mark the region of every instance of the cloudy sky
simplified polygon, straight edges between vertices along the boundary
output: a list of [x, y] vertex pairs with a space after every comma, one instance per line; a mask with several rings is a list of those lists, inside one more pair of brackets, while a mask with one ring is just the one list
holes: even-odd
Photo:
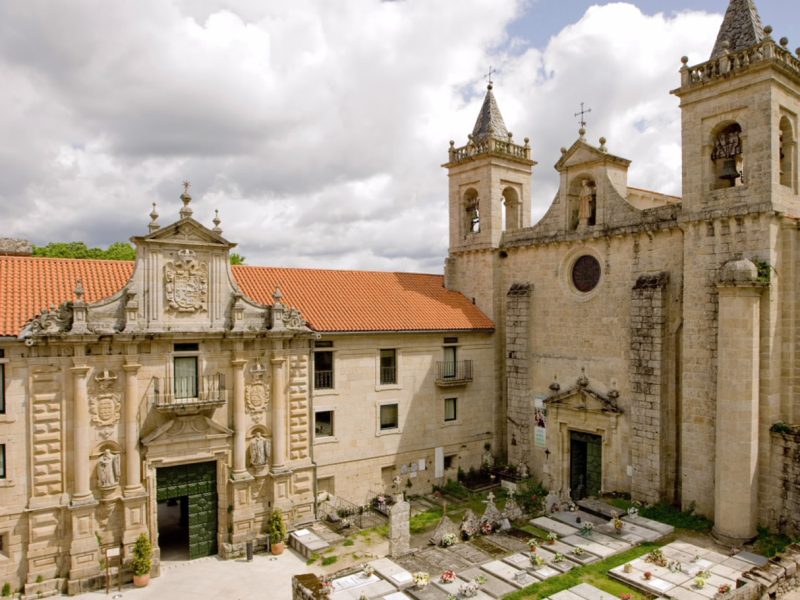
[[[0, 2], [0, 203], [4, 217], [0, 236], [25, 237], [36, 243], [79, 240], [99, 246], [145, 233], [152, 201], [157, 203], [162, 226], [177, 219], [182, 180], [192, 181], [194, 217], [210, 226], [214, 209], [219, 209], [225, 237], [238, 243], [249, 264], [440, 272], [447, 247], [447, 174], [438, 166], [446, 160], [449, 139], [464, 144], [482, 102], [489, 65], [495, 69], [495, 93], [509, 130], [519, 139], [530, 136], [538, 166], [534, 173], [533, 218], [541, 217], [555, 194], [557, 182], [552, 165], [577, 136], [576, 111], [583, 100], [590, 108], [588, 141], [607, 136], [609, 151], [633, 160], [630, 184], [677, 195], [680, 191], [679, 116], [677, 99], [667, 93], [678, 85], [679, 58], [686, 53], [694, 64], [708, 59], [727, 0], [646, 0], [598, 5], [579, 0], [4, 0]], [[762, 18], [796, 47], [800, 25], [795, 0], [758, 0]]]

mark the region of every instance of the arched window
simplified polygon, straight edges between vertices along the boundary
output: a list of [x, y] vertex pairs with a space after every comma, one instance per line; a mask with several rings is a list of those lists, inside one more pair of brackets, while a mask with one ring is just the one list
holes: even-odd
[[796, 146], [792, 126], [790, 120], [785, 116], [780, 120], [779, 133], [779, 162], [780, 184], [789, 187], [793, 187], [794, 179], [794, 169]]
[[478, 194], [475, 189], [469, 188], [464, 195], [464, 200], [463, 204], [465, 212], [464, 217], [464, 229], [465, 235], [472, 233], [476, 233], [480, 232], [480, 211]]
[[717, 128], [713, 136], [711, 158], [713, 165], [712, 171], [714, 179], [712, 189], [722, 189], [742, 185], [744, 173], [744, 157], [741, 125], [737, 123], [731, 123]]
[[521, 209], [518, 192], [512, 187], [506, 187], [502, 192], [504, 206], [503, 219], [503, 230], [514, 230], [521, 227]]

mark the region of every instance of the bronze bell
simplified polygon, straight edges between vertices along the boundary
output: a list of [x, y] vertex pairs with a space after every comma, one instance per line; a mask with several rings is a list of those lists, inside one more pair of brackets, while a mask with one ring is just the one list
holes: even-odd
[[731, 186], [735, 186], [735, 180], [741, 177], [741, 173], [737, 170], [736, 165], [736, 159], [725, 159], [723, 165], [722, 172], [719, 177], [720, 179], [729, 181]]

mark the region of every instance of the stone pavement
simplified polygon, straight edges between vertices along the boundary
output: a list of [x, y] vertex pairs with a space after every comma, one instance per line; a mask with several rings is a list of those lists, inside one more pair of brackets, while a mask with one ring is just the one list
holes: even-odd
[[121, 593], [112, 588], [109, 595], [102, 591], [85, 594], [80, 598], [110, 600], [118, 596], [122, 600], [188, 600], [207, 599], [242, 600], [256, 599], [267, 600], [291, 600], [291, 582], [293, 575], [309, 572], [305, 561], [293, 551], [289, 550], [276, 557], [265, 554], [256, 554], [250, 563], [243, 559], [223, 560], [218, 557], [211, 557], [182, 562], [162, 563], [162, 575], [153, 579], [146, 588], [135, 588], [130, 585], [123, 586]]

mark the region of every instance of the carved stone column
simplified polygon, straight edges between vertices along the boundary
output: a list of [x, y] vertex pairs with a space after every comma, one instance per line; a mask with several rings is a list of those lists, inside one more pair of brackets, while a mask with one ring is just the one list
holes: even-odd
[[[84, 364], [77, 364], [71, 369], [73, 377], [73, 443], [74, 447], [73, 456], [73, 503], [83, 503], [93, 499], [90, 487], [89, 432], [89, 423], [90, 419], [87, 389], [87, 375], [90, 368]], [[76, 357], [75, 361], [83, 362], [83, 357]]]
[[123, 366], [125, 373], [124, 427], [125, 435], [125, 486], [124, 491], [126, 496], [135, 495], [142, 491], [141, 478], [141, 462], [139, 450], [138, 417], [139, 394], [138, 389], [138, 371], [142, 365], [133, 362], [127, 362]]
[[232, 361], [233, 371], [233, 408], [234, 430], [233, 469], [233, 478], [240, 479], [247, 475], [246, 468], [246, 431], [245, 398], [244, 367], [247, 361], [243, 359], [235, 359]]
[[286, 470], [287, 429], [286, 418], [287, 411], [286, 372], [287, 358], [283, 356], [276, 356], [271, 359], [272, 375], [272, 464], [272, 470], [278, 472]]

